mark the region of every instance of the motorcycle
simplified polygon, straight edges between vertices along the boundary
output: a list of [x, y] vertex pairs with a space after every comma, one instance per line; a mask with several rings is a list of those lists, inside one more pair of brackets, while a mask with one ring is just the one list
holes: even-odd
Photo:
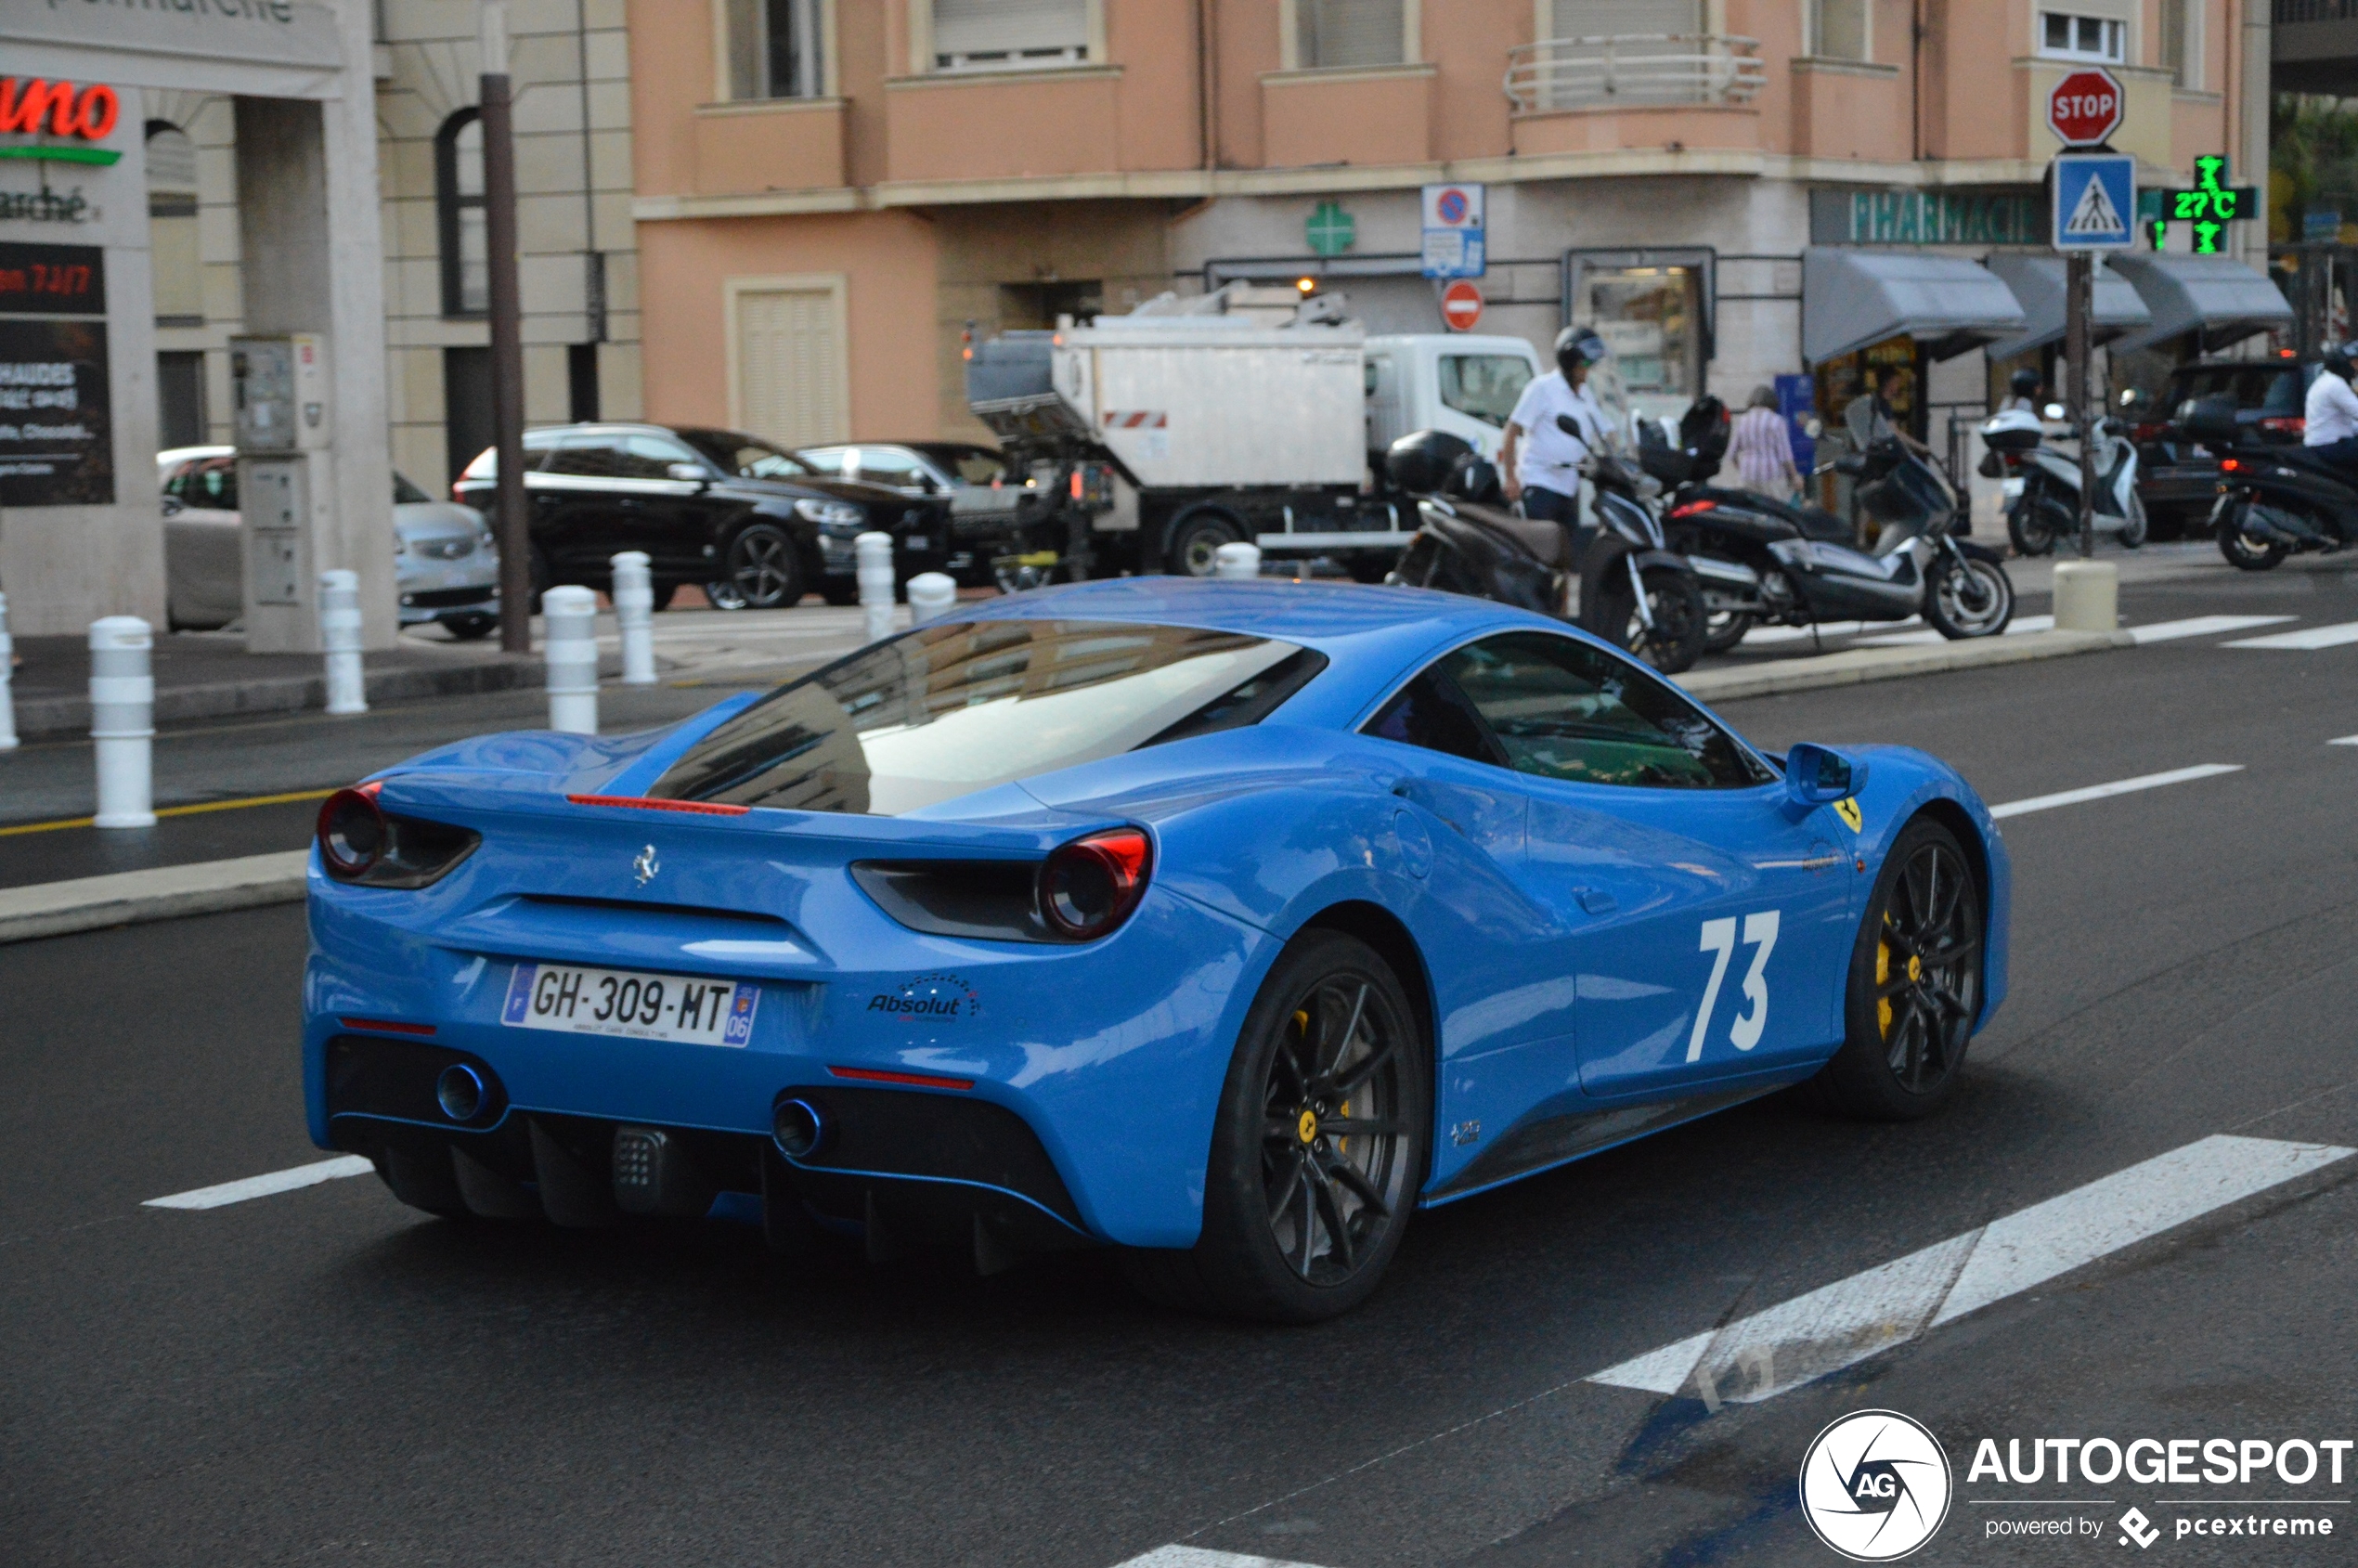
[[2231, 398], [2203, 398], [2183, 404], [2178, 421], [2185, 434], [2219, 454], [2219, 495], [2209, 523], [2224, 559], [2248, 572], [2269, 570], [2293, 553], [2339, 551], [2358, 541], [2358, 477], [2299, 447], [2238, 445], [2240, 430]]
[[[1698, 563], [1719, 563], [1743, 574], [1734, 582], [1717, 576], [1705, 581], [1705, 604], [1716, 618], [1714, 641], [1731, 648], [1756, 624], [1809, 627], [1827, 621], [1898, 621], [1918, 616], [1951, 641], [2002, 633], [2015, 610], [2014, 588], [1996, 551], [1957, 535], [1964, 514], [1958, 494], [1936, 467], [1890, 436], [1867, 449], [1820, 468], [1852, 475], [1861, 509], [1883, 526], [1872, 551], [1853, 547], [1848, 526], [1820, 509], [1694, 482], [1682, 486], [1669, 514], [1670, 544]], [[1707, 446], [1685, 452], [1698, 481], [1711, 477], [1718, 463]]]
[[1437, 589], [1507, 603], [1579, 625], [1668, 675], [1690, 669], [1703, 653], [1705, 610], [1695, 567], [1664, 545], [1660, 522], [1645, 503], [1653, 484], [1609, 452], [1593, 450], [1582, 472], [1595, 487], [1594, 513], [1600, 526], [1574, 562], [1574, 530], [1550, 521], [1525, 518], [1505, 506], [1495, 468], [1457, 437], [1431, 430], [1403, 436], [1386, 452], [1386, 476], [1394, 487], [1416, 497], [1420, 525], [1386, 582]]
[[[2026, 557], [2050, 554], [2062, 541], [2077, 538], [2079, 527], [2080, 472], [2078, 456], [2047, 447], [2040, 417], [2028, 409], [2013, 409], [1996, 415], [1979, 427], [1986, 448], [1985, 474], [2008, 480], [2007, 532], [2016, 552]], [[2148, 537], [2147, 518], [2137, 486], [2139, 468], [2135, 445], [2119, 421], [2101, 417], [2094, 424], [2094, 532], [2117, 536], [2125, 548], [2139, 549]], [[2124, 395], [2124, 407], [2134, 408], [2134, 391]], [[2050, 404], [2049, 418], [2061, 418], [2061, 407]]]

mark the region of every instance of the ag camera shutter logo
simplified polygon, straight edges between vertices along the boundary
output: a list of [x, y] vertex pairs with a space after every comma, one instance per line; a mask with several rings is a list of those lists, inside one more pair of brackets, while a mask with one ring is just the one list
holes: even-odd
[[1803, 1513], [1814, 1533], [1828, 1548], [1852, 1562], [1891, 1562], [1913, 1552], [1937, 1532], [1952, 1501], [1953, 1479], [1944, 1450], [1928, 1428], [1902, 1414], [1886, 1410], [1865, 1410], [1846, 1415], [1829, 1425], [1812, 1442], [1803, 1460], [1799, 1481]]

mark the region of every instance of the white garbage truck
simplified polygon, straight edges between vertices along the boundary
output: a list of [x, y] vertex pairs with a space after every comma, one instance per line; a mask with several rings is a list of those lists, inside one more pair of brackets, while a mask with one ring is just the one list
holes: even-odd
[[1393, 440], [1416, 429], [1445, 429], [1495, 460], [1515, 399], [1542, 365], [1537, 352], [1521, 337], [1438, 334], [1369, 336], [1343, 316], [1340, 295], [1298, 301], [1293, 291], [1237, 285], [1188, 300], [1167, 294], [1130, 313], [1042, 331], [1015, 331], [968, 347], [968, 400], [1027, 478], [1002, 580], [1162, 572], [1208, 577], [1221, 544], [1250, 540], [1267, 555], [1322, 561], [1370, 581], [1381, 577], [1418, 526], [1414, 502], [1385, 486], [1380, 458]]

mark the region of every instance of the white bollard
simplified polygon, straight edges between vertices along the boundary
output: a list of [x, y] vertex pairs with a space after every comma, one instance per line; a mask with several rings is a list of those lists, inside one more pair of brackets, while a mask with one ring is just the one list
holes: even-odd
[[912, 577], [906, 587], [912, 612], [913, 624], [923, 625], [946, 614], [955, 606], [957, 590], [954, 579], [942, 573], [924, 573]]
[[592, 735], [598, 733], [598, 656], [594, 632], [597, 596], [590, 590], [577, 585], [550, 588], [544, 594], [546, 687], [550, 705], [550, 728], [559, 732]]
[[884, 533], [873, 531], [861, 534], [855, 539], [859, 600], [863, 611], [863, 638], [872, 643], [890, 635], [894, 601], [894, 577], [891, 537]]
[[152, 810], [153, 682], [150, 669], [151, 627], [135, 616], [110, 616], [93, 622], [90, 628], [92, 735], [96, 748], [97, 795], [96, 826], [102, 829], [148, 827], [157, 821]]
[[12, 690], [13, 642], [8, 630], [6, 594], [0, 592], [0, 751], [16, 748], [19, 743], [14, 725]]
[[1234, 542], [1220, 545], [1215, 551], [1213, 577], [1224, 579], [1250, 579], [1259, 577], [1261, 569], [1261, 552], [1256, 545], [1244, 542]]
[[2118, 630], [2118, 570], [2114, 563], [2073, 559], [2059, 562], [2053, 570], [2053, 627], [2056, 631], [2109, 632]]
[[612, 556], [612, 598], [617, 617], [621, 645], [621, 683], [628, 685], [652, 685], [657, 681], [652, 641], [652, 619], [654, 598], [649, 556], [643, 551], [627, 551]]
[[319, 615], [326, 667], [326, 713], [340, 716], [367, 713], [361, 651], [361, 615], [357, 602], [358, 574], [349, 569], [331, 569], [319, 574]]

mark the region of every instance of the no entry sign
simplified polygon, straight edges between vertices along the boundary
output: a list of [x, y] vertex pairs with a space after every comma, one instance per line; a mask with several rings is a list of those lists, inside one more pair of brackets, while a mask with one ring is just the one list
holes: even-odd
[[1459, 279], [1450, 283], [1442, 294], [1441, 308], [1445, 323], [1453, 330], [1469, 331], [1477, 324], [1483, 310], [1484, 301], [1479, 288], [1470, 280]]
[[2059, 80], [2049, 95], [2047, 120], [2053, 133], [2068, 147], [2090, 146], [2105, 142], [2119, 126], [2125, 108], [2121, 84], [2107, 71], [2096, 67], [2070, 71]]

